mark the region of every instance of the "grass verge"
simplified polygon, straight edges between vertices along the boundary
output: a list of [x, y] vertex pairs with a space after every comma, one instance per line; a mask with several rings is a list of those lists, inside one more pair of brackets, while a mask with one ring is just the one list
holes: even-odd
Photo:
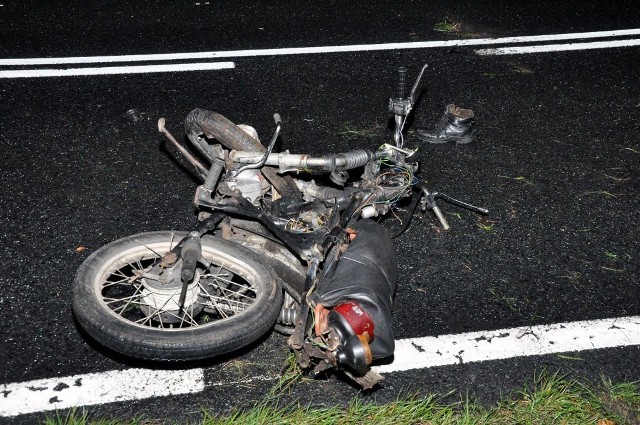
[[[497, 424], [629, 425], [640, 424], [640, 382], [622, 383], [615, 384], [606, 379], [597, 384], [587, 384], [574, 379], [567, 379], [557, 374], [542, 373], [528, 386], [491, 407], [484, 407], [467, 398], [456, 403], [444, 403], [439, 396], [405, 397], [386, 404], [364, 402], [359, 398], [354, 398], [346, 408], [336, 407], [317, 407], [295, 403], [283, 406], [279, 404], [278, 390], [288, 390], [288, 385], [281, 386], [271, 393], [267, 400], [226, 415], [217, 415], [205, 409], [199, 424], [208, 425], [263, 424], [330, 424], [353, 425], [365, 423], [383, 424], [436, 424], [449, 425]], [[90, 419], [86, 411], [73, 410], [66, 415], [57, 414], [46, 418], [45, 425], [124, 425], [147, 425], [165, 423], [163, 420], [138, 418], [133, 420]], [[188, 423], [179, 421], [166, 423]]]

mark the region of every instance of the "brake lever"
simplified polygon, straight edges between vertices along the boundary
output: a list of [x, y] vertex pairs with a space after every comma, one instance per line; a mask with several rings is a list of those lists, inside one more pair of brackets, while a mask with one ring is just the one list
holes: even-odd
[[489, 215], [489, 210], [486, 208], [476, 206], [459, 200], [451, 197], [443, 193], [435, 192], [432, 194], [434, 198], [439, 198], [444, 200], [444, 201], [465, 209], [466, 209], [485, 215]]
[[449, 230], [450, 227], [444, 215], [436, 202], [436, 197], [456, 206], [476, 212], [485, 215], [489, 215], [489, 210], [485, 208], [476, 206], [459, 200], [439, 192], [429, 192], [427, 188], [422, 185], [420, 188], [425, 196], [422, 201], [424, 208], [422, 209], [431, 209], [439, 220], [444, 230]]

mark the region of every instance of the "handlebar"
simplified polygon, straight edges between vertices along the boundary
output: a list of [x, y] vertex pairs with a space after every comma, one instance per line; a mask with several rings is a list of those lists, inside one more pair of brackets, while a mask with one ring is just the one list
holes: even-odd
[[265, 165], [272, 151], [276, 141], [278, 137], [282, 127], [282, 122], [281, 117], [279, 113], [275, 113], [273, 117], [276, 124], [276, 130], [275, 130], [269, 145], [266, 151], [260, 160], [260, 161], [254, 164], [249, 164], [244, 166], [237, 170], [234, 170], [234, 176], [236, 176], [245, 170], [252, 169], [260, 168]]
[[389, 99], [389, 110], [394, 113], [395, 117], [394, 141], [397, 147], [402, 148], [403, 144], [403, 139], [402, 132], [406, 118], [411, 111], [415, 102], [415, 93], [426, 68], [429, 66], [425, 64], [418, 76], [411, 90], [409, 97], [405, 97], [406, 93], [406, 80], [407, 68], [403, 67], [398, 68], [398, 76], [397, 97]]
[[399, 80], [398, 78], [397, 98], [402, 99], [405, 97], [405, 88], [406, 78], [407, 68], [405, 67], [402, 67], [398, 68], [398, 74]]

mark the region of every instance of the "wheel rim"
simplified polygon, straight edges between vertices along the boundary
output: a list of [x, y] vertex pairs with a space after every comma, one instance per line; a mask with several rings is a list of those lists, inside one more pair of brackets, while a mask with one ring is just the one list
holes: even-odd
[[[183, 310], [178, 311], [178, 301], [182, 285], [179, 278], [180, 272], [179, 264], [163, 271], [164, 280], [160, 282], [157, 264], [164, 254], [169, 251], [175, 244], [172, 238], [166, 241], [149, 243], [140, 241], [134, 246], [122, 251], [101, 269], [94, 286], [100, 304], [112, 315], [122, 321], [134, 326], [165, 331], [177, 331], [212, 325], [222, 321], [232, 320], [250, 311], [260, 295], [260, 290], [252, 282], [258, 282], [257, 271], [239, 259], [230, 256], [205, 244], [202, 245], [202, 257], [198, 262], [194, 279], [188, 287]], [[174, 282], [167, 283], [172, 277]]]

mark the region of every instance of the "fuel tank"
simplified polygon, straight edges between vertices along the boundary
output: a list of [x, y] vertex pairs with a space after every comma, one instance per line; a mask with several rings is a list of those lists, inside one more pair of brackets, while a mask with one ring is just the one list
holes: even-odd
[[316, 291], [312, 294], [311, 301], [329, 310], [327, 317], [329, 326], [334, 327], [341, 340], [341, 345], [337, 351], [337, 358], [340, 363], [345, 363], [353, 369], [362, 370], [373, 360], [387, 357], [393, 354], [395, 346], [391, 324], [393, 301], [396, 288], [397, 271], [394, 244], [385, 228], [372, 220], [364, 219], [357, 222], [348, 230], [354, 237], [341, 257], [337, 266], [331, 275], [320, 277]]

